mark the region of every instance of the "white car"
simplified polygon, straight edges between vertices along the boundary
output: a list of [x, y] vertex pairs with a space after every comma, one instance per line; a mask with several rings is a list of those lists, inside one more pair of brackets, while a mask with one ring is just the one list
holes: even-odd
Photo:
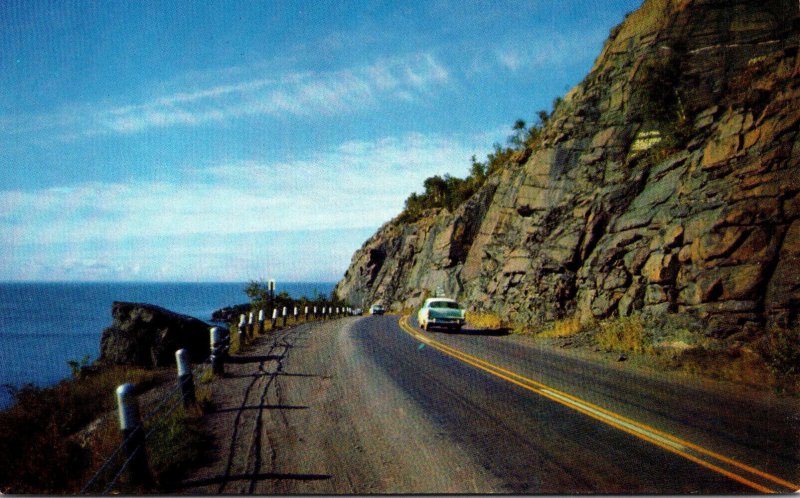
[[465, 322], [465, 310], [453, 299], [437, 297], [426, 299], [422, 307], [418, 312], [417, 316], [419, 325], [426, 331], [435, 326], [442, 327], [454, 330], [460, 330]]
[[373, 315], [382, 315], [385, 313], [385, 309], [383, 305], [378, 303], [374, 304], [370, 307], [370, 314]]

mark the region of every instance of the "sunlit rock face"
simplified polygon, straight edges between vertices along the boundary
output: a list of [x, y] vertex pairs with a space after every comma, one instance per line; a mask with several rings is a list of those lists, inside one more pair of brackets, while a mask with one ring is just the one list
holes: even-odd
[[800, 20], [795, 0], [729, 0], [649, 0], [614, 29], [587, 78], [567, 94], [548, 121], [541, 140], [516, 155], [503, 171], [489, 179], [482, 190], [453, 213], [434, 209], [416, 223], [388, 222], [357, 253], [335, 292], [359, 305], [381, 300], [397, 308], [415, 306], [439, 288], [475, 308], [496, 313], [513, 320], [535, 324], [576, 314], [585, 320], [641, 312], [656, 314], [676, 312], [694, 315], [708, 324], [707, 333], [717, 337], [745, 336], [764, 324], [792, 325], [800, 303], [800, 143], [798, 137], [800, 114]]

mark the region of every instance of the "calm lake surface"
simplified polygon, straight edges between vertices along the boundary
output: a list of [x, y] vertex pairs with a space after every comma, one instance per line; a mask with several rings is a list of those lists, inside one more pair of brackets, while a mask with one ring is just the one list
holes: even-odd
[[[98, 357], [101, 332], [112, 323], [111, 308], [113, 301], [126, 301], [150, 303], [184, 314], [208, 321], [213, 311], [220, 308], [250, 301], [243, 291], [247, 283], [0, 283], [0, 385], [19, 387], [29, 383], [42, 387], [54, 384], [71, 375], [67, 360], [80, 360], [88, 354], [92, 361]], [[335, 283], [284, 283], [278, 282], [276, 292], [286, 291], [293, 297], [311, 296], [315, 293], [329, 295]], [[13, 401], [8, 388], [0, 388], [0, 409], [7, 407]]]

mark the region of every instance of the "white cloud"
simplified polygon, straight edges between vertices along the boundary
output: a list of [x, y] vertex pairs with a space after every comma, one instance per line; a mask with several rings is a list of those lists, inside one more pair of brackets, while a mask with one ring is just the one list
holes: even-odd
[[[326, 252], [334, 254], [324, 267], [343, 272], [353, 251], [380, 225], [399, 213], [409, 192], [420, 190], [424, 179], [434, 174], [466, 174], [470, 156], [487, 150], [496, 132], [470, 136], [448, 136], [413, 134], [370, 141], [350, 141], [331, 149], [288, 161], [276, 162], [246, 160], [185, 169], [181, 177], [173, 181], [140, 180], [129, 183], [87, 182], [70, 186], [30, 191], [0, 191], [0, 258], [3, 269], [0, 278], [21, 279], [57, 275], [63, 278], [116, 279], [134, 275], [144, 278], [225, 279], [230, 272], [248, 275], [264, 264], [264, 255], [275, 266], [300, 272], [293, 254]], [[357, 234], [362, 238], [328, 242], [331, 250], [313, 245], [321, 242], [312, 235], [284, 237], [291, 248], [264, 247], [265, 242], [287, 233], [301, 234], [326, 233]], [[163, 260], [170, 261], [168, 271], [160, 270]], [[245, 245], [235, 242], [242, 237], [251, 244]]]
[[[49, 131], [61, 138], [70, 140], [82, 136], [139, 132], [145, 130], [179, 125], [192, 126], [262, 115], [281, 116], [288, 114], [296, 116], [335, 115], [376, 107], [388, 100], [412, 101], [421, 96], [428, 96], [432, 90], [448, 82], [449, 72], [432, 54], [421, 53], [402, 57], [380, 59], [368, 65], [327, 72], [290, 72], [272, 77], [253, 76], [241, 81], [215, 83], [203, 88], [181, 89], [155, 97], [147, 102], [121, 105], [94, 104], [90, 105], [73, 105], [49, 115], [0, 116], [0, 131], [14, 134]], [[219, 70], [220, 78], [229, 78], [229, 71]]]

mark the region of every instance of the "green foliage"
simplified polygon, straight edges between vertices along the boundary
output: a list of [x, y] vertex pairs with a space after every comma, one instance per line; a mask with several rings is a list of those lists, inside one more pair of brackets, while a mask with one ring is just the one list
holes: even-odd
[[296, 305], [301, 310], [306, 306], [329, 306], [338, 307], [348, 306], [347, 302], [338, 298], [332, 291], [330, 296], [325, 296], [314, 289], [311, 297], [303, 296], [298, 299], [291, 298], [287, 291], [283, 291], [271, 296], [267, 282], [260, 280], [253, 280], [248, 283], [243, 291], [250, 297], [252, 309], [261, 309], [276, 308], [280, 310], [284, 307], [291, 312]]
[[91, 357], [87, 354], [80, 360], [68, 360], [67, 363], [70, 368], [71, 372], [73, 378], [79, 379], [83, 376], [84, 368], [89, 366]]
[[443, 177], [436, 175], [425, 180], [424, 185], [425, 190], [423, 194], [412, 193], [406, 200], [404, 212], [401, 216], [401, 221], [413, 221], [419, 218], [426, 209], [437, 208], [445, 208], [452, 212], [478, 190], [486, 180], [487, 174], [485, 166], [477, 161], [473, 161], [470, 177], [463, 179], [451, 176], [447, 174]]
[[[540, 139], [544, 128], [550, 120], [552, 113], [541, 109], [537, 114], [537, 123], [528, 128], [525, 119], [517, 119], [512, 126], [512, 133], [506, 138], [506, 147], [495, 141], [492, 147], [492, 151], [488, 153], [484, 162], [479, 161], [472, 155], [469, 175], [463, 179], [446, 174], [443, 176], [437, 175], [427, 178], [423, 183], [423, 193], [413, 193], [406, 199], [404, 209], [398, 218], [400, 222], [407, 223], [419, 220], [427, 209], [446, 209], [453, 212], [480, 189], [488, 178], [501, 172], [510, 162], [515, 153], [523, 149], [535, 147]], [[563, 99], [559, 97], [553, 100], [553, 112], [564, 103]]]
[[179, 483], [181, 477], [207, 459], [208, 451], [212, 441], [204, 429], [200, 418], [190, 415], [183, 407], [179, 407], [173, 413], [159, 418], [149, 426], [145, 427], [146, 431], [154, 430], [152, 437], [147, 440], [147, 448], [149, 465], [153, 472], [159, 490], [170, 491]]

